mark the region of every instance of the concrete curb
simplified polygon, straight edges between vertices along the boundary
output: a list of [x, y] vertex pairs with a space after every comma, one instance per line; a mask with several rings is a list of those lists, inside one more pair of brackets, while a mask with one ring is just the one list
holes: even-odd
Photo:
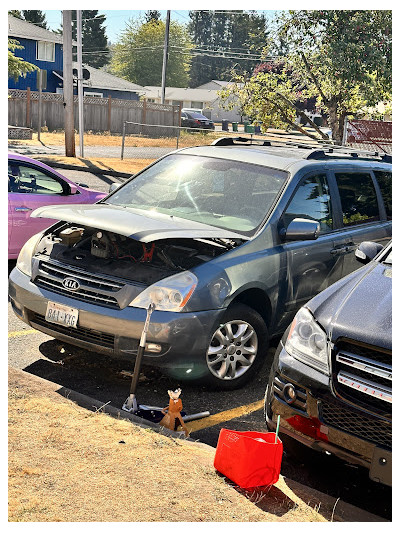
[[[18, 369], [12, 369], [14, 374], [20, 373], [26, 378], [33, 381], [40, 381], [43, 391], [47, 390], [55, 392], [84, 408], [93, 412], [101, 412], [109, 415], [117, 419], [123, 419], [128, 420], [133, 424], [146, 429], [151, 429], [156, 432], [167, 436], [182, 439], [193, 445], [211, 450], [214, 454], [215, 449], [210, 445], [197, 441], [178, 432], [171, 431], [155, 423], [151, 422], [90, 397], [68, 388], [66, 388], [43, 378]], [[281, 476], [276, 486], [280, 487], [285, 486], [289, 493], [305, 502], [320, 504], [322, 515], [334, 522], [389, 522], [388, 520], [363, 510], [345, 502], [289, 479]]]

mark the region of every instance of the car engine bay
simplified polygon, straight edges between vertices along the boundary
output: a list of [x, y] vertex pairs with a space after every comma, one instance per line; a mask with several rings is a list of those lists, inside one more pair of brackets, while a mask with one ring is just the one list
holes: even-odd
[[101, 229], [84, 226], [78, 226], [68, 223], [61, 223], [52, 227], [43, 237], [37, 247], [35, 255], [42, 260], [47, 259], [79, 268], [95, 274], [102, 274], [131, 281], [147, 284], [152, 284], [166, 277], [182, 271], [187, 270], [206, 262], [242, 244], [242, 239], [223, 239], [219, 238], [195, 239], [180, 238], [159, 240], [149, 243], [144, 243], [134, 239]]

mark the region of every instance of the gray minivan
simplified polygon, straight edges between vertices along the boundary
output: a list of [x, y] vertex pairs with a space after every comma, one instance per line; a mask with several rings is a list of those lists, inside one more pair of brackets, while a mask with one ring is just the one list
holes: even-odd
[[55, 224], [26, 243], [9, 278], [10, 299], [15, 313], [30, 326], [70, 344], [134, 361], [147, 309], [151, 302], [155, 304], [147, 339], [144, 362], [158, 367], [178, 379], [206, 379], [211, 384], [227, 389], [238, 388], [251, 378], [262, 363], [272, 336], [281, 336], [299, 308], [313, 296], [358, 267], [353, 251], [363, 240], [385, 244], [391, 238], [391, 157], [374, 153], [356, 153], [340, 148], [239, 138], [221, 138], [211, 145], [178, 150], [153, 163], [95, 205], [51, 206], [37, 209], [31, 216], [59, 220]]

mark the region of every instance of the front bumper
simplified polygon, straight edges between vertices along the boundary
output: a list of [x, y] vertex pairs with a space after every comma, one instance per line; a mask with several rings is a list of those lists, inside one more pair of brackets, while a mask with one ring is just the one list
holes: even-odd
[[[15, 267], [9, 276], [9, 296], [14, 311], [17, 316], [32, 327], [64, 342], [122, 359], [135, 360], [136, 354], [146, 315], [146, 309], [130, 307], [122, 309], [112, 309], [84, 302], [37, 287], [28, 277]], [[188, 377], [200, 377], [207, 374], [205, 356], [213, 329], [220, 322], [224, 309], [191, 313], [177, 313], [161, 311], [153, 311], [146, 342], [161, 345], [160, 353], [144, 352], [144, 363], [164, 368], [180, 369]], [[46, 322], [45, 317], [48, 301], [60, 303], [79, 310], [78, 328], [71, 328]]]
[[[278, 415], [281, 415], [280, 431], [316, 450], [331, 453], [350, 463], [362, 465], [370, 470], [370, 477], [376, 481], [391, 485], [391, 439], [392, 427], [391, 420], [385, 419], [341, 400], [331, 392], [330, 378], [291, 357], [280, 343], [277, 350], [266, 396], [266, 421], [270, 431], [275, 429]], [[296, 398], [294, 402], [284, 391], [286, 384], [292, 384], [296, 391]]]

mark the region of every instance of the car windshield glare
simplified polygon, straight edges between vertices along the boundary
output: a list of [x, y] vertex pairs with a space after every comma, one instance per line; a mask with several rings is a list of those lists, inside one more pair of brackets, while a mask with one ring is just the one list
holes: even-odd
[[139, 174], [133, 179], [115, 191], [107, 200], [108, 204], [165, 214], [230, 230], [247, 235], [253, 234], [266, 216], [287, 177], [286, 172], [259, 165], [217, 158], [179, 154], [173, 154], [162, 159]]

